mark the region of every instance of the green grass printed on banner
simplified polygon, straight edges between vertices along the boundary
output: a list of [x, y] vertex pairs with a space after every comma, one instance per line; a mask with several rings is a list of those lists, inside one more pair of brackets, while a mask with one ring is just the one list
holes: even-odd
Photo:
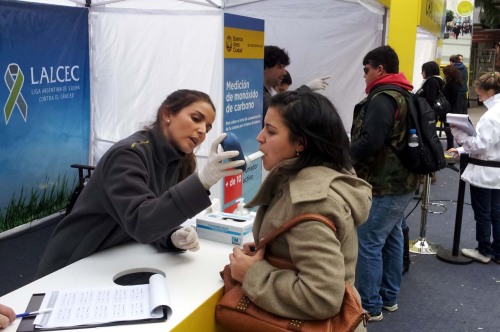
[[[16, 194], [14, 193], [7, 207], [0, 211], [0, 232], [11, 229], [23, 224], [28, 223], [34, 220], [42, 218], [66, 208], [76, 182], [76, 178], [73, 182], [75, 184], [69, 188], [67, 179], [65, 175], [62, 179], [59, 177], [54, 185], [52, 185], [43, 190], [35, 190], [32, 186], [30, 194], [26, 193], [23, 186], [19, 195], [16, 199]], [[50, 183], [48, 177], [45, 183]]]

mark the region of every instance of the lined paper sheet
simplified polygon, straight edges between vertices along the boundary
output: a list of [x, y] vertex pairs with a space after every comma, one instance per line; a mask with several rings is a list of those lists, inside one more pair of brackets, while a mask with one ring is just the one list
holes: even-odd
[[40, 309], [53, 308], [52, 312], [36, 316], [34, 323], [37, 328], [49, 328], [94, 325], [116, 322], [166, 318], [163, 309], [170, 310], [170, 303], [168, 295], [167, 285], [165, 277], [159, 274], [155, 274], [150, 277], [149, 284], [130, 286], [115, 286], [111, 287], [58, 290], [47, 292], [42, 302]]

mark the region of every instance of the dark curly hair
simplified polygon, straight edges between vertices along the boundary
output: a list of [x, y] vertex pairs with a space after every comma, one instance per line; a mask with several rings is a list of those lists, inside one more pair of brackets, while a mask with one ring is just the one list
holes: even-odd
[[290, 59], [287, 53], [284, 49], [282, 49], [277, 46], [265, 46], [264, 49], [264, 69], [273, 67], [276, 65], [281, 64], [285, 66], [285, 67], [289, 65], [290, 63]]

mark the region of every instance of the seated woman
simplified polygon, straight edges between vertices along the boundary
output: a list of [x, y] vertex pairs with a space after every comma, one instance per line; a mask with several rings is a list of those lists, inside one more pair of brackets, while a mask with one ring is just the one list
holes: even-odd
[[160, 250], [195, 250], [199, 249], [196, 231], [191, 227], [180, 228], [180, 224], [211, 205], [208, 189], [223, 177], [241, 173], [240, 169], [231, 169], [244, 164], [243, 160], [221, 163], [225, 159], [237, 156], [239, 151], [216, 152], [218, 146], [226, 134], [220, 135], [212, 144], [207, 166], [199, 173], [195, 173], [196, 161], [193, 151], [205, 140], [215, 118], [215, 108], [209, 96], [202, 92], [191, 90], [178, 90], [167, 97], [158, 110], [156, 121], [151, 126], [116, 143], [102, 157], [77, 200], [71, 212], [55, 228], [38, 268], [38, 278], [99, 251], [133, 240], [143, 243], [155, 244]]
[[252, 302], [270, 312], [286, 317], [304, 320], [315, 320], [328, 318], [337, 315], [341, 308], [346, 281], [354, 283], [358, 250], [357, 227], [367, 219], [371, 205], [371, 185], [356, 177], [349, 160], [348, 149], [349, 141], [341, 119], [335, 108], [327, 98], [317, 93], [292, 91], [278, 94], [273, 97], [266, 115], [264, 127], [257, 137], [260, 146], [259, 150], [264, 153], [263, 166], [269, 173], [255, 197], [248, 203], [247, 207], [259, 207], [252, 231], [256, 242], [292, 218], [303, 213], [318, 213], [331, 219], [336, 224], [337, 234], [321, 222], [311, 221], [300, 224], [281, 236], [265, 249], [268, 254], [292, 261], [298, 271], [275, 268], [264, 259], [264, 250], [259, 250], [254, 256], [247, 255], [255, 243], [246, 243], [242, 249], [235, 247], [229, 257], [232, 277], [242, 283], [242, 287]]

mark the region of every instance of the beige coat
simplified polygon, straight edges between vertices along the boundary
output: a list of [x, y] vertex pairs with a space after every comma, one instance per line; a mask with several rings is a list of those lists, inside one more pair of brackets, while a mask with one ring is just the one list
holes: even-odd
[[371, 207], [371, 186], [366, 182], [349, 173], [340, 173], [329, 168], [318, 166], [304, 169], [294, 176], [288, 176], [278, 173], [278, 166], [270, 172], [256, 196], [247, 206], [259, 206], [253, 229], [255, 242], [293, 217], [303, 213], [319, 213], [332, 219], [337, 226], [337, 236], [324, 224], [313, 221], [300, 224], [281, 236], [270, 246], [266, 247], [266, 252], [272, 255], [292, 260], [299, 272], [277, 269], [265, 261], [261, 261], [253, 265], [244, 278], [243, 288], [253, 302], [266, 310], [282, 316], [299, 319], [324, 319], [336, 315], [341, 307], [344, 290], [344, 280], [354, 284], [358, 247], [356, 227], [366, 221]]

